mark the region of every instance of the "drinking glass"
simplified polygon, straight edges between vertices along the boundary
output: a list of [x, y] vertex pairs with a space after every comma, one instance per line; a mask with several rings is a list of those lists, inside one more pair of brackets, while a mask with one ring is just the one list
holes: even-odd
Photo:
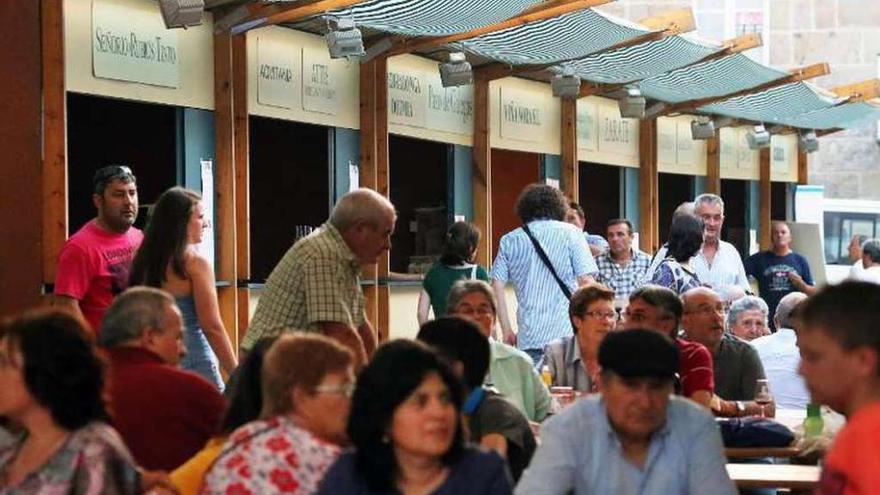
[[755, 401], [760, 407], [760, 416], [765, 418], [765, 406], [771, 403], [773, 400], [769, 387], [769, 383], [767, 379], [757, 379]]

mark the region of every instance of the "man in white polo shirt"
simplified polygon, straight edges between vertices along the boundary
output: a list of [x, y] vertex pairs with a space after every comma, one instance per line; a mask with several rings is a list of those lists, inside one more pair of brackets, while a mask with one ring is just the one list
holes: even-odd
[[737, 285], [746, 290], [750, 289], [740, 254], [733, 245], [720, 239], [721, 232], [724, 220], [724, 203], [720, 196], [708, 193], [697, 196], [694, 201], [695, 205], [695, 214], [704, 221], [704, 241], [700, 250], [690, 263], [695, 270], [700, 281], [714, 289], [719, 290], [726, 286]]

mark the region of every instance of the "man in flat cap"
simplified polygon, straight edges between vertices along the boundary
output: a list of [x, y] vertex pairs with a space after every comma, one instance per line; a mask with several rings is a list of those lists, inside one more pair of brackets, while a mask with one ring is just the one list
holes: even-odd
[[581, 399], [560, 414], [545, 422], [541, 431], [541, 444], [516, 489], [516, 494], [531, 495], [574, 493], [596, 495], [628, 494], [657, 495], [675, 493], [690, 493], [732, 495], [737, 491], [726, 473], [722, 442], [715, 420], [705, 409], [686, 399], [672, 396], [675, 374], [678, 369], [678, 352], [669, 338], [652, 331], [627, 330], [608, 334], [598, 350], [601, 370], [600, 394]]

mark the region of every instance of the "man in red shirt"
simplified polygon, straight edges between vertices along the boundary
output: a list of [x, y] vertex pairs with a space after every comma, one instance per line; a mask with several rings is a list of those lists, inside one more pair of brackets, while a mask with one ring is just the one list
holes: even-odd
[[215, 386], [197, 374], [178, 369], [177, 362], [186, 353], [182, 340], [183, 324], [180, 312], [171, 296], [157, 288], [135, 287], [118, 296], [106, 313], [100, 335], [100, 342], [107, 350], [110, 362], [108, 377], [109, 398], [112, 421], [140, 466], [150, 470], [172, 471], [200, 450], [208, 440], [218, 432], [225, 402]]
[[56, 302], [67, 307], [76, 314], [81, 314], [96, 332], [99, 328], [104, 314], [116, 295], [122, 292], [127, 286], [129, 270], [132, 259], [143, 238], [142, 231], [133, 227], [138, 211], [138, 200], [136, 179], [129, 167], [114, 165], [99, 169], [95, 174], [93, 180], [94, 187], [93, 202], [97, 210], [97, 217], [86, 224], [66, 242], [59, 255], [54, 292]]
[[701, 344], [684, 340], [676, 337], [683, 312], [683, 306], [677, 294], [668, 288], [647, 284], [631, 292], [628, 305], [624, 313], [623, 329], [643, 329], [655, 331], [673, 339], [679, 352], [679, 373], [680, 387], [676, 387], [680, 394], [710, 409], [714, 388], [713, 365], [709, 351]]
[[826, 286], [801, 304], [797, 311], [801, 324], [797, 330], [801, 356], [800, 371], [815, 403], [826, 404], [847, 417], [847, 424], [835, 439], [826, 457], [817, 495], [864, 495], [880, 493], [880, 331], [880, 312], [880, 286], [868, 282], [848, 281], [837, 285]]

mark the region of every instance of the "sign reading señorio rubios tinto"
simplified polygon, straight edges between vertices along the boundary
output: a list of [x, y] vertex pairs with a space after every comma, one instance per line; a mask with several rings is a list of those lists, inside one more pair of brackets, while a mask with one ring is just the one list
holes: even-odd
[[150, 2], [133, 6], [131, 2], [121, 3], [114, 0], [92, 0], [92, 45], [94, 77], [143, 83], [162, 87], [177, 88], [180, 83], [180, 54], [178, 44], [178, 32], [165, 28], [157, 3]]

